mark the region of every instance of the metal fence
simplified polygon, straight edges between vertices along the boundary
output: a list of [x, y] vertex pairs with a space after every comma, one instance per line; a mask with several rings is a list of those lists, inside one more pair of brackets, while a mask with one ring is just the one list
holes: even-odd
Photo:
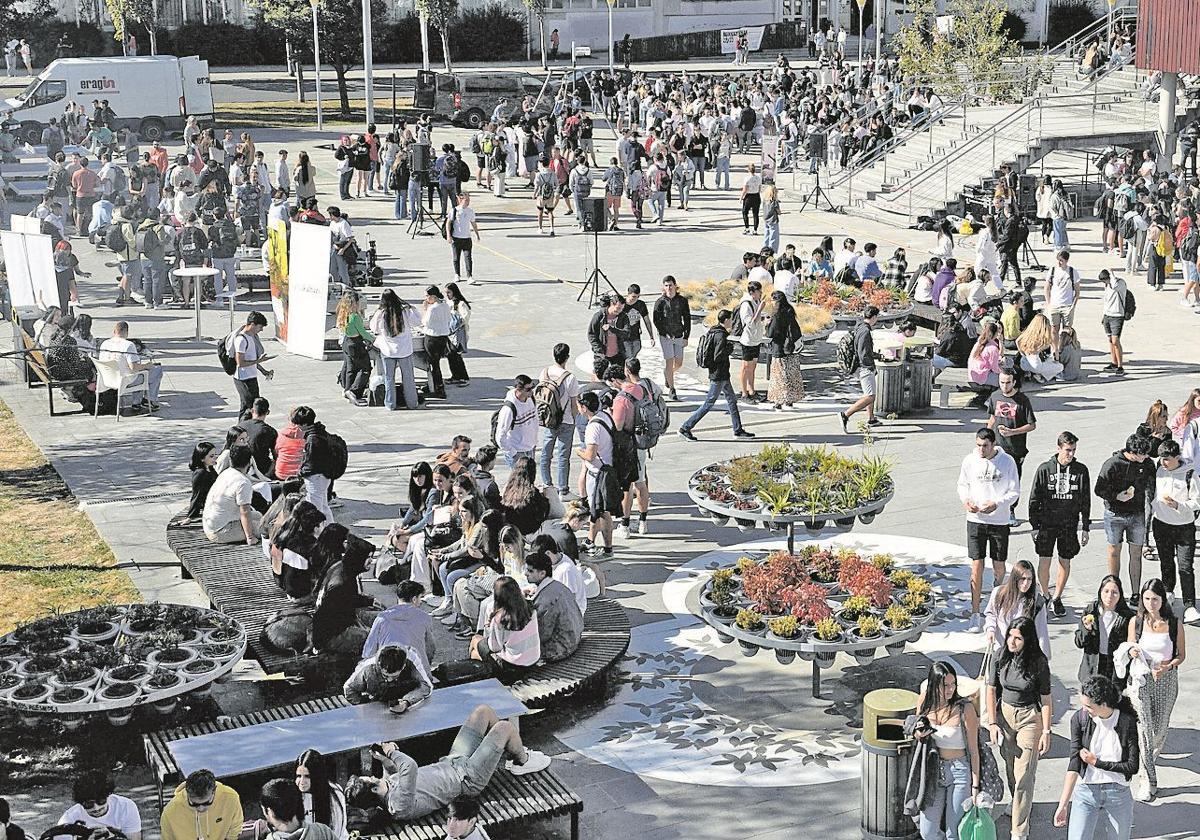
[[[680, 34], [631, 39], [631, 62], [642, 62], [678, 60], [701, 56], [716, 56], [721, 54], [721, 30], [706, 30]], [[803, 48], [807, 43], [808, 29], [802, 21], [787, 21], [766, 25], [760, 51]], [[615, 42], [616, 56], [624, 56], [620, 42]]]

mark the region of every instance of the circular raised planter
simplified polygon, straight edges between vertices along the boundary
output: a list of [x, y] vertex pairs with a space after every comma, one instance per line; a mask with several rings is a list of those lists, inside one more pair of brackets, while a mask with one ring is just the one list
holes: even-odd
[[[151, 705], [163, 713], [173, 709], [182, 695], [205, 691], [216, 681], [229, 673], [246, 650], [245, 628], [213, 610], [179, 605], [131, 605], [99, 608], [51, 617], [22, 627], [0, 638], [0, 706], [14, 710], [28, 724], [46, 716], [56, 716], [68, 727], [80, 726], [90, 715], [103, 714], [117, 726], [128, 721], [137, 707]], [[62, 653], [50, 654], [44, 651], [62, 647]]]

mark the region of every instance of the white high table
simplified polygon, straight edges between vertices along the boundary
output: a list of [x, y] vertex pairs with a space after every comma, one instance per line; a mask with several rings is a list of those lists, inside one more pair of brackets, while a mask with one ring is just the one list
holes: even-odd
[[219, 273], [216, 268], [202, 267], [182, 267], [174, 270], [175, 276], [191, 278], [192, 282], [195, 313], [195, 339], [198, 341], [202, 340], [201, 318], [201, 305], [203, 294], [204, 279], [214, 277]]
[[169, 742], [167, 746], [183, 777], [198, 769], [209, 769], [218, 779], [252, 773], [286, 764], [307, 749], [315, 749], [328, 756], [343, 754], [381, 742], [400, 741], [461, 726], [472, 709], [481, 704], [489, 705], [501, 719], [517, 717], [530, 711], [495, 678], [435, 690], [428, 699], [413, 709], [398, 715], [390, 712], [385, 704], [376, 702], [340, 708]]

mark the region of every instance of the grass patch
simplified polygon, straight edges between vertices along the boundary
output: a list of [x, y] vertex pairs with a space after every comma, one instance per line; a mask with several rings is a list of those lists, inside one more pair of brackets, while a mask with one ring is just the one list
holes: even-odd
[[0, 543], [0, 592], [4, 593], [5, 609], [0, 614], [0, 634], [7, 633], [16, 626], [55, 611], [65, 612], [105, 603], [141, 601], [138, 592], [125, 572], [111, 568], [116, 562], [111, 551], [76, 502], [65, 483], [18, 424], [7, 406], [0, 400], [0, 533], [7, 535]]
[[[265, 102], [243, 102], [217, 103], [215, 119], [219, 123], [241, 127], [266, 128], [308, 127], [316, 124], [316, 101], [311, 98], [302, 104], [293, 100]], [[350, 99], [351, 112], [349, 117], [342, 115], [336, 93], [331, 98], [327, 90], [323, 101], [323, 115], [327, 126], [343, 125], [361, 128], [365, 121], [366, 99]], [[392, 101], [389, 94], [386, 98], [375, 97], [375, 117], [380, 126], [388, 124], [391, 118]], [[412, 117], [412, 99], [410, 95], [397, 96], [396, 105], [399, 118]]]

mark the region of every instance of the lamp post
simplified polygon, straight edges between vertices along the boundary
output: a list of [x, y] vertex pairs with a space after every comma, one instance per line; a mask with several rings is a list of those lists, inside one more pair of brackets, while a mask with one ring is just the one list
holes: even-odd
[[319, 32], [318, 23], [318, 8], [320, 0], [309, 0], [312, 13], [314, 45], [314, 64], [316, 93], [317, 123], [318, 130], [323, 130], [323, 113], [320, 66]]
[[374, 124], [373, 77], [372, 29], [371, 10], [371, 0], [362, 0], [362, 23], [364, 82], [366, 102], [365, 116], [367, 124]]
[[882, 31], [884, 27], [886, 19], [886, 6], [887, 0], [876, 0], [873, 12], [876, 30], [875, 56], [876, 70], [878, 74], [882, 56], [881, 51]]
[[1116, 0], [1108, 0], [1108, 20], [1107, 24], [1108, 38], [1110, 45], [1112, 40], [1114, 24], [1114, 17]]
[[857, 74], [861, 84], [863, 74], [863, 64], [864, 18], [864, 9], [866, 0], [858, 0], [859, 16], [858, 53], [858, 63]]
[[615, 73], [615, 50], [613, 28], [613, 10], [616, 0], [607, 0], [608, 12], [608, 36], [610, 73]]

